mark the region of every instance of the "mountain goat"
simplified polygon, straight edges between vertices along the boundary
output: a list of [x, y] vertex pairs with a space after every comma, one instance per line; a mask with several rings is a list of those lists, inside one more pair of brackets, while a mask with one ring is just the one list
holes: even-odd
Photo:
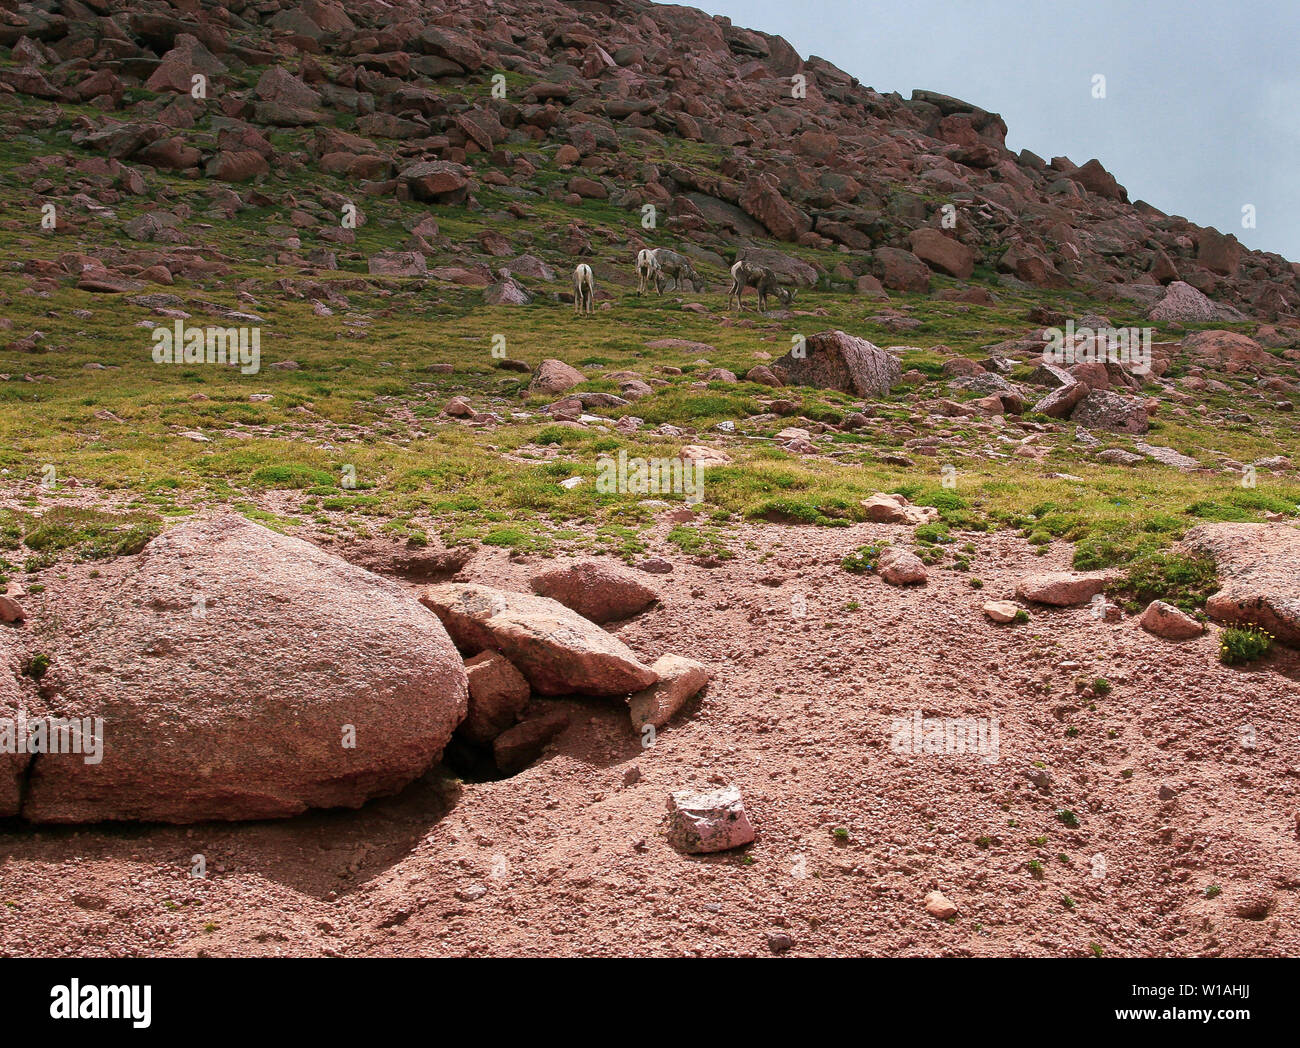
[[794, 297], [795, 292], [780, 285], [772, 269], [744, 260], [739, 260], [731, 268], [732, 284], [728, 298], [728, 306], [734, 297], [738, 311], [744, 311], [741, 297], [744, 289], [748, 286], [754, 286], [757, 292], [759, 312], [767, 312], [767, 295], [775, 294], [783, 307], [788, 307]]
[[575, 267], [573, 275], [574, 299], [574, 310], [576, 315], [589, 314], [593, 311], [595, 290], [593, 273], [589, 264], [581, 263]]
[[657, 251], [653, 249], [643, 249], [637, 253], [636, 270], [638, 278], [638, 295], [646, 293], [651, 282], [654, 278], [657, 269], [656, 258]]
[[690, 283], [692, 291], [698, 291], [701, 283], [689, 259], [682, 255], [667, 249], [657, 249], [655, 253], [655, 262], [654, 280], [657, 292], [662, 295], [664, 287], [671, 277], [674, 290], [680, 290], [682, 279]]

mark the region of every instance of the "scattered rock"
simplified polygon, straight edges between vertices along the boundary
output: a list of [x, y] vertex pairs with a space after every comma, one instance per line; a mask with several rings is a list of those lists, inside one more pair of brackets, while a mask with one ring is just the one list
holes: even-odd
[[939, 891], [932, 891], [925, 896], [924, 903], [927, 912], [934, 917], [941, 920], [947, 920], [957, 916], [959, 911], [956, 906]]
[[496, 764], [503, 773], [512, 774], [521, 770], [539, 758], [549, 743], [566, 729], [569, 723], [569, 715], [561, 710], [550, 710], [520, 722], [497, 736], [493, 743], [493, 753]]
[[668, 800], [669, 815], [667, 833], [668, 842], [680, 851], [693, 854], [710, 853], [727, 850], [751, 843], [756, 836], [744, 809], [740, 790], [733, 785], [713, 791], [698, 794], [687, 791], [674, 792]]
[[934, 522], [939, 519], [939, 512], [936, 508], [911, 505], [908, 499], [900, 494], [887, 494], [878, 492], [859, 503], [865, 510], [865, 519], [872, 522], [916, 525]]
[[899, 586], [924, 583], [928, 577], [924, 563], [914, 554], [909, 551], [890, 546], [882, 551], [877, 561], [877, 573], [886, 583]]
[[1163, 601], [1155, 600], [1148, 605], [1139, 620], [1142, 627], [1149, 632], [1168, 639], [1181, 640], [1201, 635], [1204, 631], [1203, 625], [1194, 618], [1176, 607]]
[[1013, 602], [1005, 600], [995, 600], [984, 603], [983, 613], [994, 622], [1002, 624], [1013, 622], [1019, 609]]

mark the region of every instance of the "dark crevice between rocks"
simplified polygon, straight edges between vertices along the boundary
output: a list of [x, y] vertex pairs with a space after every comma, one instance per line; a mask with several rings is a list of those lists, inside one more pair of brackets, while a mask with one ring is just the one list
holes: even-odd
[[30, 792], [31, 780], [39, 754], [29, 754], [27, 762], [22, 768], [17, 778], [18, 804], [15, 818], [26, 819], [26, 805]]
[[469, 783], [492, 782], [510, 778], [530, 767], [543, 756], [548, 746], [570, 725], [570, 714], [564, 710], [546, 705], [531, 705], [521, 720], [498, 734], [491, 742], [481, 742], [457, 732], [445, 748], [442, 757], [442, 764], [463, 781]]
[[460, 780], [472, 784], [499, 781], [510, 777], [518, 772], [506, 772], [497, 767], [491, 744], [477, 744], [458, 737], [453, 737], [444, 750], [441, 760], [443, 765]]

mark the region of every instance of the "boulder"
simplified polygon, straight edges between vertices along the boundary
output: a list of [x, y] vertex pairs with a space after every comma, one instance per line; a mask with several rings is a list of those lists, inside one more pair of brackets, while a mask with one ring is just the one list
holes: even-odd
[[1200, 622], [1173, 605], [1155, 599], [1145, 609], [1139, 620], [1141, 627], [1153, 634], [1169, 639], [1178, 640], [1199, 636], [1204, 632], [1204, 627]]
[[939, 510], [933, 507], [913, 506], [908, 499], [900, 494], [887, 494], [878, 492], [859, 503], [864, 508], [864, 519], [871, 522], [916, 525], [934, 522], [939, 519]]
[[399, 586], [302, 541], [228, 514], [181, 523], [151, 541], [140, 554], [109, 563], [93, 586], [60, 588], [52, 610], [61, 624], [42, 686], [51, 716], [104, 718], [103, 760], [93, 765], [74, 755], [43, 757], [33, 763], [23, 815], [34, 822], [145, 820], [177, 823], [281, 817], [320, 807], [357, 807], [372, 797], [395, 792], [423, 773], [438, 756], [467, 711], [466, 673], [444, 629]]
[[446, 584], [427, 588], [419, 599], [438, 616], [461, 651], [471, 654], [493, 649], [503, 654], [529, 681], [535, 691], [543, 695], [581, 694], [597, 696], [625, 696], [654, 684], [658, 677], [622, 642], [557, 601], [536, 595], [503, 591], [476, 584]]
[[415, 42], [416, 48], [426, 55], [431, 55], [454, 62], [468, 72], [475, 72], [484, 62], [483, 52], [470, 36], [449, 28], [438, 26], [431, 26], [422, 30]]
[[513, 725], [527, 705], [531, 692], [528, 682], [505, 657], [494, 651], [484, 651], [465, 661], [468, 689], [468, 713], [456, 733], [474, 743], [487, 744]]
[[498, 279], [487, 287], [484, 292], [484, 303], [491, 305], [525, 305], [532, 301], [532, 294], [521, 284], [511, 277], [508, 270], [500, 270]]
[[1198, 262], [1212, 272], [1222, 276], [1235, 276], [1239, 267], [1243, 251], [1242, 246], [1232, 234], [1226, 235], [1211, 227], [1200, 230], [1196, 238], [1196, 257]]
[[1135, 434], [1145, 433], [1149, 428], [1149, 417], [1145, 399], [1122, 395], [1112, 391], [1092, 390], [1077, 403], [1070, 415], [1072, 421], [1088, 428]]
[[269, 173], [270, 167], [265, 157], [253, 150], [220, 150], [205, 164], [204, 173], [208, 178], [231, 182], [242, 182]]
[[403, 169], [398, 176], [415, 200], [426, 202], [453, 202], [465, 198], [469, 184], [469, 169], [450, 161], [420, 161]]
[[1032, 412], [1046, 415], [1053, 418], [1063, 419], [1069, 417], [1076, 407], [1090, 392], [1090, 387], [1082, 382], [1072, 381], [1068, 384], [1058, 387], [1034, 405]]
[[528, 387], [529, 392], [551, 395], [559, 395], [578, 385], [587, 381], [586, 376], [575, 368], [562, 361], [554, 359], [545, 359], [538, 367]]
[[929, 290], [931, 278], [929, 267], [912, 252], [892, 247], [882, 247], [873, 252], [876, 272], [885, 288], [908, 292], [925, 292]]
[[1193, 322], [1214, 321], [1220, 319], [1220, 308], [1206, 296], [1186, 282], [1176, 280], [1170, 283], [1162, 296], [1148, 312], [1149, 319], [1160, 321]]
[[371, 256], [368, 260], [368, 272], [373, 275], [408, 277], [426, 277], [428, 273], [426, 258], [421, 254], [413, 251], [387, 251]]
[[808, 336], [802, 348], [794, 348], [775, 363], [772, 370], [789, 383], [836, 390], [864, 397], [884, 395], [901, 380], [901, 365], [896, 357], [868, 341], [837, 330], [827, 330]]
[[647, 724], [659, 729], [668, 722], [684, 704], [708, 684], [710, 676], [706, 667], [695, 660], [667, 653], [650, 666], [660, 679], [653, 685], [629, 698], [629, 707], [633, 727], [639, 734]]
[[928, 577], [924, 563], [912, 552], [896, 547], [886, 547], [880, 554], [876, 566], [877, 574], [886, 582], [892, 585], [901, 586], [924, 583]]
[[1181, 345], [1184, 352], [1198, 363], [1217, 369], [1233, 373], [1250, 368], [1260, 368], [1273, 364], [1276, 359], [1249, 336], [1228, 330], [1204, 330], [1191, 333], [1184, 338]]
[[928, 227], [923, 227], [912, 232], [909, 239], [912, 252], [920, 259], [932, 268], [962, 280], [969, 279], [973, 272], [975, 253], [971, 248], [954, 238], [945, 235], [938, 230]]
[[1184, 551], [1205, 553], [1213, 557], [1223, 587], [1207, 601], [1206, 612], [1216, 621], [1231, 624], [1259, 626], [1287, 646], [1300, 648], [1300, 530], [1282, 523], [1215, 523], [1197, 526], [1187, 533], [1181, 545]]
[[1037, 603], [1062, 607], [1085, 605], [1105, 589], [1109, 577], [1105, 575], [1081, 574], [1066, 572], [1048, 572], [1032, 574], [1023, 578], [1017, 586], [1016, 595], [1022, 599]]
[[659, 600], [658, 593], [642, 581], [640, 575], [630, 569], [601, 560], [586, 559], [540, 572], [530, 580], [530, 587], [535, 593], [555, 600], [593, 622], [602, 623], [628, 618]]
[[711, 853], [743, 846], [754, 841], [755, 834], [746, 814], [740, 792], [734, 785], [713, 791], [698, 794], [687, 791], [675, 791], [668, 800], [669, 815], [666, 836], [672, 846], [685, 853]]
[[1129, 198], [1126, 189], [1118, 183], [1112, 174], [1105, 170], [1099, 160], [1093, 158], [1070, 173], [1070, 178], [1077, 182], [1090, 192], [1111, 200], [1127, 203]]
[[322, 103], [322, 95], [281, 66], [272, 65], [262, 73], [254, 90], [255, 95], [265, 102], [276, 103], [308, 109], [317, 109]]
[[775, 182], [767, 176], [756, 176], [747, 182], [741, 192], [738, 201], [740, 208], [761, 224], [777, 239], [787, 241], [796, 241], [811, 229], [812, 223], [808, 216], [785, 200]]

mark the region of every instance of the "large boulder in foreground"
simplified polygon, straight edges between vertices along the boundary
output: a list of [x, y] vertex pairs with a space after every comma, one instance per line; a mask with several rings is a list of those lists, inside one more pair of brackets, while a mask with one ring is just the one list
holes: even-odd
[[866, 340], [852, 336], [840, 330], [828, 330], [809, 336], [802, 347], [795, 347], [773, 365], [773, 370], [787, 383], [852, 393], [864, 397], [884, 395], [901, 380], [901, 364], [896, 357]]
[[154, 820], [174, 823], [283, 817], [311, 808], [359, 806], [371, 797], [398, 791], [436, 761], [467, 709], [466, 678], [460, 658], [441, 624], [400, 587], [296, 538], [286, 537], [232, 514], [182, 523], [151, 541], [139, 555], [110, 563], [95, 583], [63, 588], [53, 609], [59, 624], [51, 665], [40, 686], [51, 715], [104, 718], [102, 762], [87, 765], [80, 755], [42, 755], [34, 761], [22, 814], [33, 821]]
[[556, 600], [585, 618], [597, 623], [604, 623], [628, 618], [659, 600], [658, 593], [642, 581], [642, 574], [621, 566], [595, 559], [582, 559], [567, 565], [550, 568], [539, 573], [530, 580], [530, 588], [539, 595]]
[[504, 655], [529, 681], [535, 692], [544, 695], [583, 694], [597, 696], [625, 696], [656, 683], [658, 674], [640, 662], [634, 652], [612, 635], [557, 601], [545, 597], [501, 590], [477, 584], [447, 584], [428, 587], [419, 598], [444, 624], [458, 648], [470, 655], [493, 649]]
[[1184, 551], [1208, 554], [1214, 559], [1222, 588], [1207, 601], [1206, 612], [1217, 621], [1230, 624], [1253, 624], [1267, 630], [1280, 642], [1291, 647], [1300, 647], [1300, 529], [1278, 523], [1212, 523], [1198, 526], [1188, 531], [1181, 545]]

